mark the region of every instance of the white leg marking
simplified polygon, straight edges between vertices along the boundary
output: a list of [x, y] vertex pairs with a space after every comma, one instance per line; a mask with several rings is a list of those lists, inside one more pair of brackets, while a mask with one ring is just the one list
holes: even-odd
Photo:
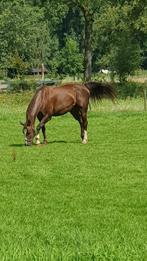
[[86, 144], [87, 142], [87, 132], [88, 131], [84, 130], [84, 137], [82, 141], [83, 144]]
[[40, 143], [40, 135], [38, 133], [35, 138], [36, 140], [36, 145], [39, 145]]

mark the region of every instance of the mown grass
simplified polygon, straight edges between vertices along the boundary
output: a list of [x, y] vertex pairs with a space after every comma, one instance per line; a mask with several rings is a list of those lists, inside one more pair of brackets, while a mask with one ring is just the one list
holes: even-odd
[[92, 111], [88, 112], [89, 125], [88, 129], [89, 141], [87, 145], [81, 144], [79, 135], [80, 131], [77, 122], [68, 115], [52, 119], [47, 126], [48, 145], [25, 147], [23, 143], [23, 138], [19, 121], [25, 117], [25, 110], [31, 95], [9, 95], [5, 94], [0, 96], [0, 122], [1, 126], [0, 137], [0, 260], [114, 260], [118, 261], [127, 260], [137, 261], [146, 260], [146, 229], [147, 199], [146, 195], [147, 187], [146, 179], [147, 167], [147, 115], [137, 106], [141, 101], [135, 100], [138, 111], [111, 110], [112, 104], [105, 102], [97, 106], [92, 105]]

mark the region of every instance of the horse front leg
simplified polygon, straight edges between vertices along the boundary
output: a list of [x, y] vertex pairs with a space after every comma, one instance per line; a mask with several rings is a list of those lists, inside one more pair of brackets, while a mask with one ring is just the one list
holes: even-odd
[[36, 129], [37, 133], [38, 136], [41, 128], [42, 129], [43, 137], [44, 138], [43, 143], [46, 144], [47, 142], [46, 136], [46, 132], [45, 123], [47, 123], [51, 118], [51, 116], [50, 118], [48, 114], [43, 117], [42, 118], [40, 121], [40, 122], [37, 127]]
[[43, 143], [46, 144], [47, 144], [46, 131], [45, 124], [42, 128], [43, 140], [44, 138]]
[[45, 124], [50, 118], [49, 118], [48, 114], [44, 116], [41, 120], [39, 124], [38, 123], [36, 130], [38, 135], [39, 131], [40, 133], [40, 129], [42, 129], [42, 128]]
[[35, 144], [38, 145], [40, 144], [40, 137], [39, 132], [35, 137], [35, 141], [36, 139]]

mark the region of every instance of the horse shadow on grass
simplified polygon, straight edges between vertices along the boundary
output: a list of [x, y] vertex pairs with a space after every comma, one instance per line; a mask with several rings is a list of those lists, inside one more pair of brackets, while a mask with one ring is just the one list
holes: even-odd
[[23, 144], [10, 144], [9, 147], [22, 147], [26, 145]]
[[80, 142], [78, 141], [73, 141], [69, 140], [71, 141], [61, 140], [51, 140], [53, 141], [48, 141], [47, 145], [48, 144], [57, 144], [55, 143], [59, 144], [57, 143], [62, 144], [76, 144]]
[[[76, 144], [81, 142], [77, 141], [72, 141], [58, 140], [51, 140], [53, 141], [48, 141], [47, 144], [40, 143], [39, 145], [34, 144], [31, 146], [30, 147], [34, 146], [38, 147], [41, 146], [45, 146], [55, 144]], [[11, 144], [8, 146], [13, 147], [28, 147], [30, 146], [26, 146], [26, 145], [22, 143], [23, 144]]]

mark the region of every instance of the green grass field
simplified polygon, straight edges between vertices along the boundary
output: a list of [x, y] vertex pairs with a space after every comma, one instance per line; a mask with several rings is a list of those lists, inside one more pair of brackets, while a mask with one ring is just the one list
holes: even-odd
[[84, 261], [91, 260], [140, 261], [147, 260], [146, 252], [147, 248], [147, 199], [146, 195], [147, 187], [147, 115], [142, 109], [142, 101], [138, 100], [129, 101], [129, 108], [125, 102], [121, 101], [117, 105], [113, 105], [109, 102], [105, 102], [96, 106], [92, 106], [92, 110], [88, 114], [89, 123], [88, 130], [89, 143], [85, 145], [81, 144], [80, 137], [80, 130], [78, 124], [70, 115], [54, 118], [47, 125], [48, 145], [25, 147], [21, 128], [19, 121], [25, 119], [25, 110], [31, 95], [14, 95], [0, 94], [0, 121], [1, 125], [0, 132], [0, 260], [26, 260], [30, 261], [35, 260], [69, 260]]

